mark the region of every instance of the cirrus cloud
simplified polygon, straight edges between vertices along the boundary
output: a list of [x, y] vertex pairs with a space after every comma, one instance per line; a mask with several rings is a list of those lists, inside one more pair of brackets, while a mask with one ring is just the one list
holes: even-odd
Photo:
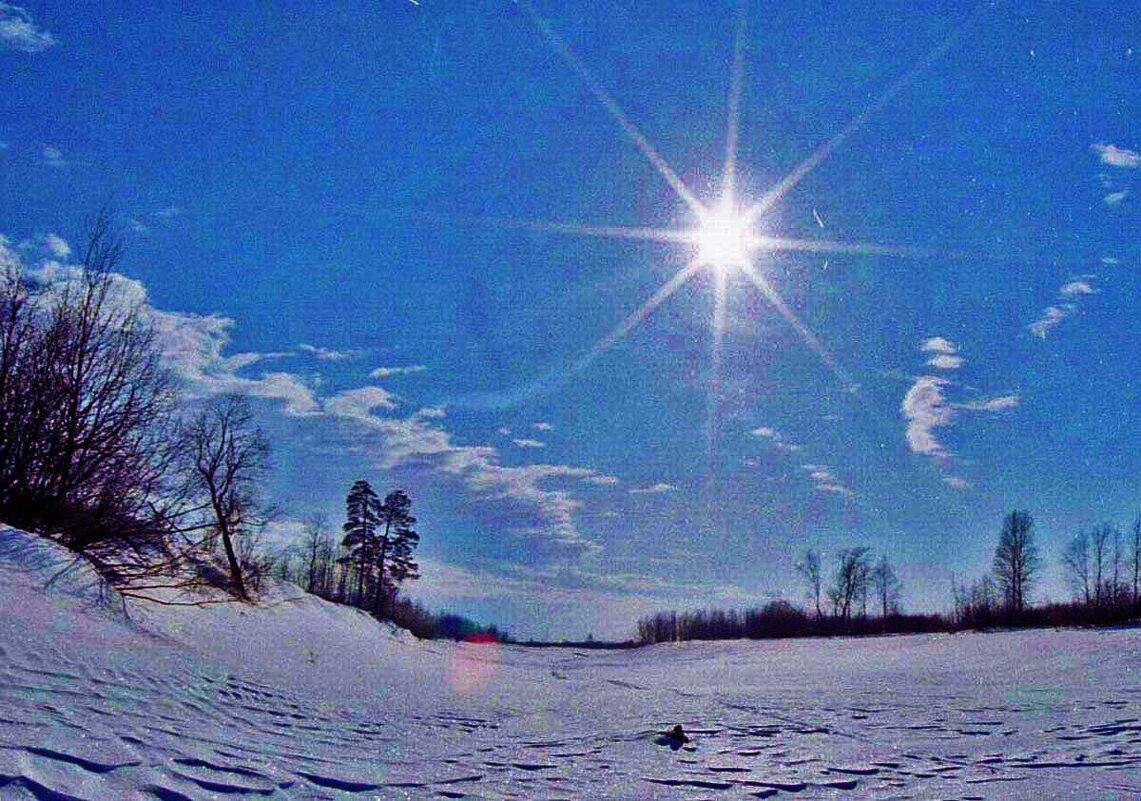
[[57, 43], [51, 33], [39, 27], [29, 13], [20, 7], [0, 1], [0, 48], [31, 54], [42, 52]]

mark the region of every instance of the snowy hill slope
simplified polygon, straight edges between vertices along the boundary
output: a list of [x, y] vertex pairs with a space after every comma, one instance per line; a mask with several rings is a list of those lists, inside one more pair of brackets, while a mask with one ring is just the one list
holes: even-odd
[[[401, 636], [363, 615], [277, 585], [264, 605], [147, 606], [118, 599], [73, 555], [21, 532], [0, 528], [0, 799], [68, 799], [413, 798], [468, 797], [499, 798], [1127, 798], [1141, 796], [1141, 636], [1133, 630], [1041, 632], [852, 640], [705, 643], [606, 653], [427, 643]], [[660, 731], [680, 721], [695, 740], [678, 751], [657, 742]]]

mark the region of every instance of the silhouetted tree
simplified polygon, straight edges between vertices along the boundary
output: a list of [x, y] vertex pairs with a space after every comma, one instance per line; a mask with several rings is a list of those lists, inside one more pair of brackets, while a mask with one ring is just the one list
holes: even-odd
[[866, 546], [841, 550], [837, 557], [837, 563], [832, 585], [829, 589], [829, 596], [833, 606], [833, 614], [845, 621], [849, 620], [854, 610], [854, 604], [866, 595], [871, 569], [869, 550]]
[[328, 529], [327, 518], [323, 515], [315, 515], [305, 522], [304, 536], [301, 544], [302, 550], [303, 578], [308, 592], [326, 597], [330, 594], [330, 572], [336, 546], [331, 533]]
[[821, 605], [822, 579], [821, 572], [821, 562], [819, 554], [811, 548], [806, 550], [801, 561], [796, 564], [796, 569], [803, 577], [807, 585], [807, 596], [813, 600], [817, 618], [823, 617], [823, 611]]
[[164, 365], [143, 301], [116, 272], [124, 248], [107, 215], [100, 213], [91, 226], [77, 266], [27, 280], [15, 259], [0, 254], [0, 508], [8, 520], [56, 537], [77, 551], [110, 540], [125, 542], [162, 538], [161, 521], [179, 496], [172, 488], [171, 444], [176, 397], [173, 379]]
[[1083, 601], [1085, 605], [1090, 606], [1092, 599], [1090, 574], [1089, 537], [1087, 533], [1080, 532], [1073, 537], [1067, 546], [1062, 557], [1062, 562], [1066, 577], [1074, 597]]
[[384, 526], [380, 534], [376, 562], [378, 579], [373, 609], [380, 613], [386, 598], [391, 598], [403, 581], [419, 579], [418, 565], [412, 557], [419, 541], [419, 534], [413, 529], [417, 519], [411, 515], [411, 499], [402, 489], [388, 494], [379, 510], [379, 516]]
[[1099, 609], [1111, 601], [1112, 594], [1110, 579], [1112, 572], [1111, 563], [1115, 533], [1114, 529], [1108, 523], [1093, 527], [1090, 537], [1090, 550], [1094, 589], [1094, 603]]
[[212, 514], [213, 533], [221, 538], [235, 594], [242, 599], [249, 598], [241, 564], [252, 551], [239, 552], [239, 538], [248, 536], [266, 521], [259, 500], [261, 482], [267, 469], [269, 445], [261, 430], [256, 426], [247, 402], [242, 396], [228, 395], [211, 400], [186, 426], [183, 441], [191, 460], [189, 479], [195, 489], [204, 494]]
[[894, 569], [885, 556], [881, 556], [879, 561], [871, 571], [871, 583], [880, 604], [882, 617], [887, 618], [890, 613], [898, 612], [902, 588], [902, 584], [896, 574]]
[[380, 523], [380, 500], [368, 481], [361, 479], [354, 483], [346, 498], [346, 521], [343, 527], [345, 535], [341, 545], [347, 550], [342, 563], [355, 565], [357, 572], [357, 604], [363, 607], [365, 603], [365, 589], [366, 577], [371, 578], [374, 561], [378, 550], [378, 527]]
[[1014, 510], [1005, 517], [993, 561], [993, 571], [1008, 610], [1016, 615], [1023, 611], [1040, 569], [1040, 559], [1033, 535], [1033, 519], [1027, 511]]
[[975, 581], [969, 587], [952, 582], [955, 607], [955, 621], [958, 626], [966, 628], [983, 628], [993, 625], [997, 622], [999, 607], [999, 592], [991, 576], [984, 576], [979, 580]]
[[1128, 565], [1132, 580], [1132, 603], [1136, 606], [1141, 598], [1141, 549], [1141, 516], [1137, 516], [1130, 535], [1128, 551]]

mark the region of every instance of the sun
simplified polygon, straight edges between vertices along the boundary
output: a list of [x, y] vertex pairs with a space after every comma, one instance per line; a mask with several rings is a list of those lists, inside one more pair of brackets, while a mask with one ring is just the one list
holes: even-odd
[[698, 215], [699, 225], [693, 233], [693, 241], [697, 248], [697, 263], [722, 274], [727, 274], [748, 266], [751, 261], [751, 252], [755, 247], [756, 241], [752, 231], [748, 215], [738, 209], [732, 197], [725, 197], [713, 207], [700, 211]]

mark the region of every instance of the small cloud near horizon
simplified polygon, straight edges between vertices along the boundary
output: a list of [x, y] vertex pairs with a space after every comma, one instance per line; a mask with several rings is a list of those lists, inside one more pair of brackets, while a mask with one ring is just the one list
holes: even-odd
[[378, 367], [370, 372], [370, 377], [376, 379], [409, 375], [425, 372], [428, 368], [423, 365], [418, 364], [414, 365], [385, 367]]
[[677, 486], [664, 482], [659, 482], [649, 486], [631, 488], [628, 494], [635, 495], [649, 495], [664, 494], [674, 492], [678, 490]]
[[70, 166], [71, 162], [64, 158], [62, 151], [55, 146], [44, 144], [42, 146], [41, 153], [44, 164], [54, 168], [65, 168]]
[[361, 355], [361, 351], [357, 350], [347, 350], [343, 351], [302, 343], [298, 347], [299, 350], [312, 356], [319, 361], [337, 362], [353, 360], [357, 358]]
[[1106, 143], [1099, 143], [1091, 146], [1091, 150], [1097, 153], [1102, 163], [1114, 167], [1135, 169], [1141, 167], [1141, 156], [1138, 152]]
[[512, 441], [517, 447], [525, 449], [537, 449], [546, 447], [546, 443], [538, 440], [525, 438], [517, 438], [512, 440]]

